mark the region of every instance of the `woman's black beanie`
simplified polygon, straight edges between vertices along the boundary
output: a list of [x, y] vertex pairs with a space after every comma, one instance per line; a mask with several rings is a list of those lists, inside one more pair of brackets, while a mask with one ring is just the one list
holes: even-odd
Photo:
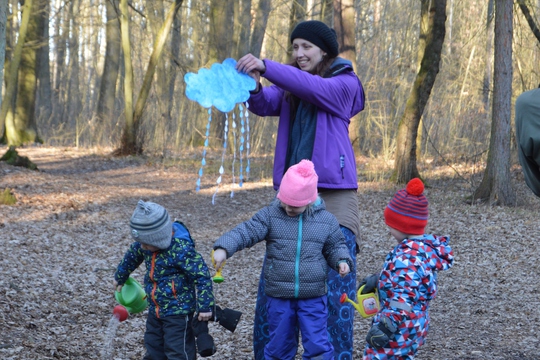
[[322, 22], [315, 20], [310, 20], [299, 23], [292, 32], [290, 38], [291, 44], [295, 38], [300, 38], [306, 40], [316, 45], [331, 57], [336, 57], [339, 53], [337, 38], [335, 31]]

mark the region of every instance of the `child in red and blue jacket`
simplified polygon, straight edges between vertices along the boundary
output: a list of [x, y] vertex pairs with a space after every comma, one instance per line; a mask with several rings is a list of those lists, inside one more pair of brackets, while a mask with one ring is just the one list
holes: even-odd
[[200, 322], [212, 319], [212, 309], [215, 305], [211, 277], [207, 266], [202, 256], [196, 251], [194, 243], [187, 228], [180, 222], [172, 222], [166, 209], [156, 203], [139, 201], [130, 221], [131, 234], [135, 241], [130, 246], [117, 268], [115, 275], [116, 286], [118, 292], [134, 270], [144, 261], [146, 268], [144, 282], [149, 308], [144, 339], [146, 350], [145, 359], [176, 359], [195, 360], [197, 351], [195, 337], [192, 326], [194, 313]]
[[363, 359], [396, 360], [413, 359], [419, 347], [424, 344], [429, 326], [429, 302], [435, 298], [437, 291], [437, 271], [449, 269], [453, 264], [453, 252], [448, 243], [449, 237], [423, 233], [428, 220], [428, 202], [423, 194], [424, 186], [420, 179], [415, 178], [408, 183], [406, 188], [397, 192], [384, 211], [385, 221], [389, 227], [391, 235], [398, 241], [398, 245], [387, 255], [382, 271], [363, 280], [360, 286], [365, 285], [363, 293], [378, 290], [381, 308], [374, 318], [372, 326], [367, 335]]

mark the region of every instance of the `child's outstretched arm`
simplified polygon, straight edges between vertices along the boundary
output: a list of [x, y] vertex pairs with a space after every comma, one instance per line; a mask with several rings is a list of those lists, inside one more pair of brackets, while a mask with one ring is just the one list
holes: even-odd
[[[224, 261], [227, 257], [231, 257], [238, 251], [251, 247], [264, 240], [265, 240], [269, 230], [269, 224], [271, 216], [269, 207], [265, 207], [257, 212], [251, 219], [240, 224], [220, 237], [215, 242], [213, 247], [214, 251], [221, 249], [224, 253], [220, 254], [221, 258], [219, 260]], [[221, 265], [218, 261], [218, 259], [214, 257], [216, 264], [216, 269], [219, 269]]]
[[[126, 252], [122, 260], [117, 267], [114, 277], [115, 285], [119, 292], [121, 289], [121, 285], [123, 285], [129, 277], [132, 272], [144, 261], [144, 255], [138, 242], [133, 242], [130, 246]], [[119, 286], [120, 290], [118, 290]]]

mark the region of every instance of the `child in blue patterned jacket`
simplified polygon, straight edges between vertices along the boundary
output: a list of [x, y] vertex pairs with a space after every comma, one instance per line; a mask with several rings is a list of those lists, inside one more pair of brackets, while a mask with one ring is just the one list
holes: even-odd
[[196, 346], [195, 335], [192, 327], [193, 317], [196, 313], [199, 321], [207, 321], [211, 319], [214, 302], [211, 277], [207, 266], [202, 256], [196, 251], [194, 243], [187, 228], [180, 222], [172, 222], [166, 209], [156, 203], [139, 201], [130, 221], [131, 235], [135, 241], [130, 246], [116, 270], [115, 277], [118, 292], [134, 270], [144, 261], [146, 268], [144, 283], [149, 308], [144, 339], [146, 350], [145, 359], [173, 359], [196, 360]]
[[384, 211], [385, 222], [389, 226], [391, 235], [398, 241], [398, 245], [387, 255], [382, 271], [364, 279], [359, 286], [365, 285], [363, 293], [378, 290], [381, 308], [374, 318], [372, 326], [367, 335], [363, 359], [394, 360], [413, 359], [419, 347], [424, 344], [429, 326], [429, 303], [435, 298], [437, 290], [437, 271], [449, 269], [453, 264], [453, 252], [448, 244], [449, 237], [423, 233], [428, 220], [428, 202], [423, 194], [424, 186], [420, 179], [414, 177], [405, 188], [397, 192]]
[[329, 266], [343, 276], [347, 275], [352, 267], [352, 261], [337, 219], [325, 209], [324, 201], [317, 194], [317, 176], [312, 161], [304, 160], [288, 169], [283, 178], [276, 199], [268, 206], [258, 211], [252, 218], [220, 237], [214, 244], [214, 259], [216, 268], [219, 269], [227, 257], [231, 257], [237, 251], [253, 246], [262, 241], [266, 241], [266, 260], [264, 264], [265, 283], [265, 291], [268, 298], [267, 305], [269, 340], [264, 349], [265, 359], [294, 359], [297, 351], [296, 328], [300, 329], [304, 348], [303, 359], [334, 360], [334, 349], [329, 340], [327, 329], [328, 310], [327, 305], [327, 273]]

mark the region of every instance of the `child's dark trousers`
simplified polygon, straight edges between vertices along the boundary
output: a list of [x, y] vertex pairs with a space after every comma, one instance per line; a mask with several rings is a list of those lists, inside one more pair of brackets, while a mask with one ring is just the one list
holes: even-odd
[[162, 318], [157, 318], [155, 314], [149, 311], [146, 325], [146, 331], [144, 337], [144, 342], [146, 349], [146, 354], [143, 359], [146, 360], [196, 360], [196, 351], [195, 338], [192, 329], [191, 320], [194, 314], [186, 315], [175, 315]]

